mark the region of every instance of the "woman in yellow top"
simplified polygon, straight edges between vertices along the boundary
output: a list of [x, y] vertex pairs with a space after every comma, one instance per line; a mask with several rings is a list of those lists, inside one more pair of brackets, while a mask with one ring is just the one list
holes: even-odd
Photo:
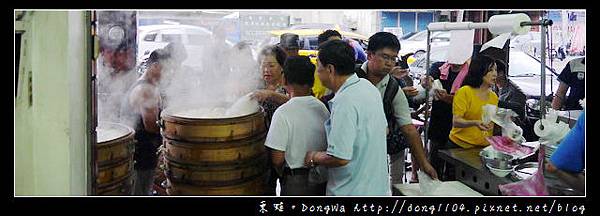
[[456, 145], [463, 148], [472, 148], [478, 146], [485, 146], [489, 145], [485, 138], [491, 136], [493, 131], [493, 122], [487, 124], [482, 121], [482, 114], [483, 106], [487, 104], [498, 106], [498, 96], [490, 89], [495, 83], [497, 74], [495, 61], [491, 57], [483, 55], [479, 55], [472, 58], [468, 74], [463, 82], [462, 86], [456, 93], [453, 100], [453, 127], [449, 136], [449, 146]]

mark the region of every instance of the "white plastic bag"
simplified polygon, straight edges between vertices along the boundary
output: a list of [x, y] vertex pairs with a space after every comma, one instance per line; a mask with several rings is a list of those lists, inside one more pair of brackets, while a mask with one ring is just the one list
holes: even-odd
[[491, 104], [487, 104], [482, 106], [482, 122], [485, 124], [489, 124], [492, 120], [493, 117], [494, 119], [497, 111], [497, 106]]
[[415, 97], [414, 95], [414, 100], [416, 101], [420, 101], [424, 99], [425, 97], [426, 89], [425, 89], [420, 85], [416, 85], [416, 89], [418, 92], [418, 93]]
[[422, 195], [429, 196], [434, 195], [435, 191], [438, 189], [441, 184], [441, 181], [432, 179], [430, 176], [420, 170], [417, 172], [421, 194]]
[[434, 100], [439, 100], [439, 97], [438, 99], [435, 93], [435, 90], [445, 90], [439, 79], [436, 79], [432, 84], [432, 88], [430, 90], [429, 94], [432, 95]]

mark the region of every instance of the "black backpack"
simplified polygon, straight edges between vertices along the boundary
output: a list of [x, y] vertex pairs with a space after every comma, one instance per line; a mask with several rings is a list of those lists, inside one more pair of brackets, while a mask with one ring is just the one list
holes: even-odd
[[[401, 131], [399, 126], [394, 115], [394, 111], [392, 102], [397, 93], [399, 89], [399, 84], [395, 77], [390, 75], [390, 79], [389, 79], [383, 99], [384, 111], [388, 125], [389, 131], [386, 138], [387, 144], [387, 154], [396, 154], [402, 151], [408, 147], [407, 141], [405, 137]], [[366, 72], [359, 67], [361, 66], [357, 66], [356, 73], [358, 77], [366, 79]]]

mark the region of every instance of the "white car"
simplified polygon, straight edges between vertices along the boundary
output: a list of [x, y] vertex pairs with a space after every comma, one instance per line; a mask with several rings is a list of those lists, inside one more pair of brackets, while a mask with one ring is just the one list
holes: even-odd
[[[515, 48], [510, 48], [509, 61], [509, 70], [508, 74], [510, 79], [518, 86], [520, 87], [528, 98], [539, 99], [541, 94], [541, 64], [536, 58], [531, 56], [526, 53]], [[548, 95], [557, 91], [559, 83], [556, 81], [558, 74], [550, 67], [546, 66], [546, 77], [545, 94]], [[427, 56], [423, 55], [409, 66], [410, 70], [414, 77], [419, 77], [426, 73], [425, 65]], [[431, 51], [430, 64], [441, 61], [446, 61], [447, 57], [448, 47], [437, 47]]]
[[[528, 32], [527, 34], [521, 35], [512, 36], [510, 40], [510, 47], [518, 49], [528, 54], [533, 55], [537, 58], [539, 58], [541, 54], [541, 32]], [[553, 33], [554, 37], [550, 41], [547, 35], [547, 39], [546, 37], [548, 43], [552, 40], [552, 55], [546, 55], [549, 56], [557, 56], [557, 51], [561, 45], [562, 38], [560, 37], [560, 33]], [[547, 44], [548, 47], [551, 44]], [[549, 49], [551, 48], [547, 47]]]
[[[399, 56], [403, 56], [409, 53], [414, 53], [417, 57], [422, 54], [426, 52], [427, 48], [427, 31], [421, 31], [411, 36], [404, 40], [400, 40], [401, 48], [399, 52]], [[448, 46], [450, 42], [450, 31], [434, 31], [431, 35], [431, 48], [439, 47], [444, 46]]]
[[[206, 47], [207, 42], [212, 41], [212, 32], [205, 28], [197, 26], [176, 24], [165, 24], [163, 25], [151, 25], [138, 27], [138, 63], [142, 62], [154, 50], [165, 47], [169, 42], [180, 42], [185, 46], [188, 58], [182, 63], [185, 65], [193, 65], [196, 63], [188, 56], [198, 56], [202, 49]], [[230, 47], [234, 45], [225, 39], [225, 43]]]

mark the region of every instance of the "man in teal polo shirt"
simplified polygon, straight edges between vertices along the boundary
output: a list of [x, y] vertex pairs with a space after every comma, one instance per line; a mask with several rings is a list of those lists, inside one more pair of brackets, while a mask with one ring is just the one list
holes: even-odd
[[391, 192], [387, 161], [386, 132], [387, 124], [383, 108], [383, 103], [379, 91], [367, 80], [358, 78], [354, 71], [354, 51], [352, 47], [343, 41], [333, 40], [327, 42], [319, 48], [317, 74], [325, 86], [335, 92], [335, 97], [328, 103], [331, 110], [330, 118], [325, 122], [325, 127], [328, 147], [326, 151], [317, 152], [313, 151], [307, 152], [305, 159], [305, 166], [323, 165], [329, 167], [327, 188], [326, 195], [341, 196], [347, 195], [351, 196], [362, 195], [382, 196], [391, 195]]

